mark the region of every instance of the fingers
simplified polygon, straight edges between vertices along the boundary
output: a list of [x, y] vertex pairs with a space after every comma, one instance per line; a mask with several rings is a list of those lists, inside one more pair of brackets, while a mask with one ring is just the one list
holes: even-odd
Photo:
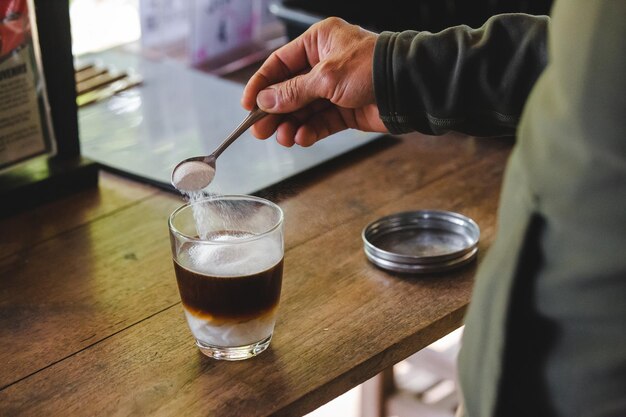
[[[273, 53], [247, 83], [241, 101], [243, 106], [250, 110], [256, 105], [271, 114], [252, 127], [252, 132], [256, 137], [264, 139], [276, 132], [276, 141], [285, 146], [291, 146], [295, 143], [308, 147], [323, 137], [348, 127], [347, 121], [354, 125], [354, 110], [372, 101], [368, 94], [368, 88], [361, 88], [362, 78], [371, 83], [371, 60], [369, 48], [375, 40], [375, 35], [366, 36], [357, 28], [339, 19], [329, 18], [312, 26], [302, 35]], [[333, 111], [328, 108], [329, 99], [337, 106]], [[346, 113], [351, 119], [344, 118], [341, 113]], [[324, 102], [324, 108], [319, 107]]]
[[[305, 36], [310, 36], [306, 31], [305, 33], [272, 53], [255, 74], [250, 79], [245, 87], [241, 101], [242, 106], [250, 111], [256, 103], [256, 97], [258, 92], [273, 84], [283, 81], [290, 78], [294, 75], [307, 70], [311, 67], [311, 60], [317, 59], [317, 53], [306, 47]], [[310, 51], [311, 57], [308, 56]]]
[[[348, 128], [345, 118], [337, 107], [331, 106], [326, 102], [319, 100], [301, 111], [284, 116], [275, 126], [277, 142], [283, 146], [290, 147], [296, 144], [305, 147], [311, 146], [316, 142], [330, 135]], [[267, 127], [268, 131], [272, 127]]]
[[[284, 115], [280, 114], [270, 114], [255, 124], [251, 129], [254, 136], [260, 139], [266, 139], [276, 132], [277, 132], [277, 139], [279, 143], [283, 144], [284, 133], [281, 133], [279, 127], [286, 123], [295, 126], [296, 129], [309, 118], [314, 113], [322, 110], [326, 108], [331, 104], [323, 100], [318, 100], [301, 109], [296, 112]], [[293, 146], [293, 136], [296, 132], [291, 133], [291, 143]], [[285, 144], [289, 142], [286, 140]]]
[[297, 111], [319, 98], [327, 98], [317, 82], [317, 71], [314, 70], [309, 73], [295, 76], [283, 82], [277, 83], [259, 92], [256, 101], [259, 107], [263, 110], [270, 113], [289, 113]]
[[288, 117], [285, 121], [278, 126], [276, 133], [276, 141], [283, 146], [290, 147], [294, 145], [294, 139], [297, 131], [300, 124], [296, 119], [292, 117]]
[[299, 127], [293, 139], [296, 144], [305, 147], [311, 146], [318, 141], [338, 132], [348, 128], [338, 108], [336, 107], [330, 107], [322, 111], [314, 114], [300, 127]]
[[259, 121], [254, 124], [251, 128], [251, 132], [256, 138], [261, 139], [266, 139], [273, 135], [277, 128], [281, 123], [285, 117], [284, 115], [275, 114], [269, 114]]

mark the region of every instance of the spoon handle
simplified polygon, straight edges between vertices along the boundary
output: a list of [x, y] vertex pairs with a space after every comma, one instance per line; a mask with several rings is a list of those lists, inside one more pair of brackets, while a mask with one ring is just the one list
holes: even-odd
[[235, 129], [215, 150], [212, 155], [216, 158], [233, 142], [243, 133], [255, 123], [264, 117], [268, 114], [257, 107], [255, 107], [248, 115]]

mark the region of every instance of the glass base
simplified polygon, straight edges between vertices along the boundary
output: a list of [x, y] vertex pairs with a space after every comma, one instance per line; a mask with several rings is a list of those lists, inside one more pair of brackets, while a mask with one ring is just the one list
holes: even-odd
[[272, 334], [266, 338], [258, 342], [249, 345], [232, 347], [227, 347], [210, 345], [196, 339], [196, 344], [203, 354], [214, 359], [234, 361], [247, 359], [256, 356], [268, 348], [272, 337]]

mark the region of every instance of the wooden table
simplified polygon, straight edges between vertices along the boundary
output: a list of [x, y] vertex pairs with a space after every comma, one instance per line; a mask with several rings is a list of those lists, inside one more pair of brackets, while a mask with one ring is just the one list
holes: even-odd
[[0, 221], [0, 415], [109, 415], [298, 416], [307, 413], [417, 351], [460, 326], [469, 301], [476, 264], [443, 275], [405, 276], [381, 271], [368, 262], [362, 250], [361, 231], [372, 219], [395, 212], [418, 209], [441, 209], [457, 211], [475, 219], [481, 228], [479, 263], [494, 238], [495, 220], [502, 172], [511, 147], [511, 140], [466, 138], [458, 136], [432, 137], [415, 134], [398, 137], [385, 137], [258, 194], [277, 202], [284, 209], [286, 220], [284, 285], [274, 338], [269, 349], [254, 359], [238, 362], [216, 361], [203, 356], [195, 347], [184, 318], [173, 271], [166, 221], [169, 214], [182, 203], [182, 198], [109, 174], [101, 174], [100, 187]]

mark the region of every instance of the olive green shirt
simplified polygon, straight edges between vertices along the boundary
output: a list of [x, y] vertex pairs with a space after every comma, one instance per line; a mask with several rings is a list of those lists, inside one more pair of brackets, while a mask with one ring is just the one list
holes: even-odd
[[524, 15], [493, 16], [482, 28], [455, 27], [436, 34], [420, 32], [382, 33], [377, 43], [374, 60], [374, 84], [381, 118], [393, 134], [416, 130], [434, 135], [453, 130], [479, 136], [516, 134], [517, 141], [507, 167], [500, 205], [497, 237], [479, 269], [468, 315], [459, 363], [460, 385], [468, 417], [561, 416], [626, 417], [626, 1], [618, 0], [557, 1], [549, 18]]

